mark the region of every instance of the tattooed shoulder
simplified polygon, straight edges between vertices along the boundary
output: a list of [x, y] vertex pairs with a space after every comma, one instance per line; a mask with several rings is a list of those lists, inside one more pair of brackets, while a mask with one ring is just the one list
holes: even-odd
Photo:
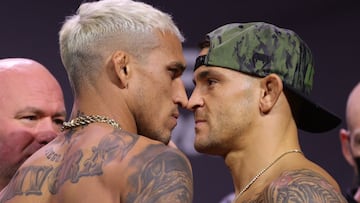
[[323, 177], [319, 174], [311, 170], [305, 169], [300, 169], [302, 170], [287, 171], [283, 173], [265, 189], [257, 199], [262, 201], [254, 201], [257, 202], [301, 202], [305, 203], [318, 202], [347, 202], [343, 196]]
[[171, 202], [181, 202], [183, 203], [192, 202], [193, 194], [193, 187], [192, 172], [190, 164], [186, 157], [176, 149], [170, 148], [163, 145], [155, 144], [157, 145], [150, 145], [141, 153], [134, 158], [130, 165], [138, 169], [133, 175], [129, 177], [129, 185], [132, 189], [130, 193], [126, 196], [127, 202]]
[[105, 167], [114, 160], [123, 160], [124, 158], [137, 142], [139, 136], [115, 129], [112, 133], [103, 135], [101, 139], [97, 143], [93, 143], [90, 146], [73, 148], [71, 143], [68, 144], [68, 149], [64, 154], [58, 153], [51, 146], [44, 149], [44, 156], [42, 160], [28, 163], [20, 168], [18, 170], [6, 188], [4, 189], [0, 198], [0, 203], [16, 196], [24, 196], [31, 195], [42, 196], [44, 192], [54, 195], [61, 189], [65, 182], [69, 182], [76, 184], [80, 178], [83, 178], [103, 175]]

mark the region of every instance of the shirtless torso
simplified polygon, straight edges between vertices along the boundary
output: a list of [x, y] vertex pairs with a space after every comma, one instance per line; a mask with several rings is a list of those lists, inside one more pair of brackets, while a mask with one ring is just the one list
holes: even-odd
[[25, 196], [27, 202], [77, 202], [132, 202], [152, 202], [191, 202], [192, 177], [190, 164], [181, 152], [156, 141], [134, 134], [128, 133], [120, 129], [103, 128], [102, 124], [92, 124], [84, 128], [69, 132], [63, 136], [60, 136], [39, 151], [29, 159], [25, 163], [17, 172], [14, 179], [0, 194], [0, 202], [23, 202]]

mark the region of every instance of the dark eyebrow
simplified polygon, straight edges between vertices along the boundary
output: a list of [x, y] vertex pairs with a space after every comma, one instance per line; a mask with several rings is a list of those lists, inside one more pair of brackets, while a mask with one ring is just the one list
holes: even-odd
[[180, 69], [181, 72], [184, 72], [186, 68], [187, 67], [183, 64], [179, 62], [177, 62], [170, 64], [169, 67], [174, 67], [178, 69]]
[[196, 80], [201, 80], [207, 77], [211, 72], [210, 70], [206, 70], [202, 71], [198, 74], [197, 74], [193, 80], [193, 83], [196, 84]]
[[170, 70], [176, 71], [176, 75], [177, 77], [181, 77], [186, 68], [187, 67], [183, 64], [179, 62], [175, 62], [170, 64], [166, 67], [169, 69], [172, 69]]

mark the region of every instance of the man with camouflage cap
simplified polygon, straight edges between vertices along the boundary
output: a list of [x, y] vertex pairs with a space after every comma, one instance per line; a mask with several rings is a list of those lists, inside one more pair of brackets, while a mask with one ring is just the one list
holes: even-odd
[[312, 88], [314, 70], [313, 61], [310, 50], [294, 31], [279, 28], [270, 24], [259, 22], [254, 23], [236, 23], [224, 25], [208, 34], [195, 65], [194, 76], [195, 88], [189, 100], [188, 108], [194, 112], [195, 120], [195, 149], [200, 152], [223, 157], [232, 174], [235, 191], [234, 202], [346, 202], [340, 191], [338, 184], [324, 169], [307, 159], [302, 152], [298, 138], [298, 128], [309, 132], [318, 133], [327, 131], [336, 127], [341, 121], [338, 117], [316, 104], [310, 101], [307, 97]]

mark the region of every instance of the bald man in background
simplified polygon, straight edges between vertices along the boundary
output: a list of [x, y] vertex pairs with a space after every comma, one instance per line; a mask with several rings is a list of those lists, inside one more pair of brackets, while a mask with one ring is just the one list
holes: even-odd
[[[63, 95], [61, 87], [53, 75], [42, 65], [34, 60], [22, 58], [9, 58], [5, 59], [0, 59], [0, 137], [0, 191], [9, 183], [11, 178], [22, 163], [32, 154], [60, 134], [61, 126], [66, 117], [66, 113]], [[51, 152], [47, 151], [48, 155], [51, 156]]]
[[347, 128], [341, 129], [339, 133], [342, 149], [343, 154], [347, 162], [353, 167], [355, 176], [354, 187], [347, 191], [346, 192], [345, 196], [349, 203], [359, 203], [360, 201], [360, 141], [359, 143], [360, 137], [360, 81], [353, 89], [349, 95], [347, 100], [346, 111], [346, 120]]

